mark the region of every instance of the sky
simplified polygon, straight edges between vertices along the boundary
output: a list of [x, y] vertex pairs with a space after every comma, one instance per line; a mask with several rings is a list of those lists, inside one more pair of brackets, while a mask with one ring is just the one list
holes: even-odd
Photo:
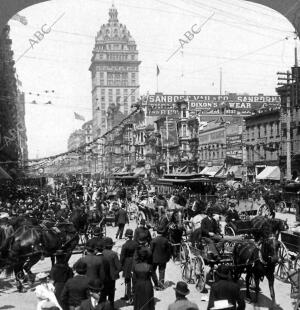
[[[222, 92], [276, 95], [277, 79], [277, 72], [289, 70], [294, 62], [294, 46], [299, 43], [294, 38], [293, 27], [283, 16], [269, 8], [243, 0], [115, 0], [114, 4], [118, 11], [119, 21], [126, 25], [136, 43], [139, 51], [140, 69], [140, 95], [157, 91], [156, 64], [160, 69], [158, 84], [158, 90], [166, 94], [220, 94], [220, 68], [222, 68]], [[82, 126], [83, 122], [74, 119], [74, 112], [84, 116], [87, 122], [92, 116], [91, 78], [89, 69], [96, 35], [103, 23], [108, 23], [108, 11], [114, 1], [108, 0], [52, 0], [28, 8], [18, 13], [27, 18], [28, 24], [24, 25], [14, 20], [9, 22], [17, 73], [22, 84], [21, 89], [25, 92], [26, 110], [26, 121], [28, 140], [29, 158], [33, 159], [57, 154], [67, 150], [67, 141], [70, 133]], [[52, 23], [51, 31], [38, 41], [34, 34], [43, 27], [46, 31]], [[201, 31], [189, 39], [184, 35], [192, 29], [197, 29], [201, 27]], [[179, 51], [170, 58], [177, 49]], [[52, 104], [44, 104], [50, 100]]]

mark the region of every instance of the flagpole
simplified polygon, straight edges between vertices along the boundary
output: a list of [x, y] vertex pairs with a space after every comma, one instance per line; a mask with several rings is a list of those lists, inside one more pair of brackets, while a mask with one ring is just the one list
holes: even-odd
[[169, 157], [169, 133], [168, 122], [168, 118], [166, 115], [166, 131], [167, 147], [166, 161], [167, 167], [167, 174], [171, 173], [170, 172]]

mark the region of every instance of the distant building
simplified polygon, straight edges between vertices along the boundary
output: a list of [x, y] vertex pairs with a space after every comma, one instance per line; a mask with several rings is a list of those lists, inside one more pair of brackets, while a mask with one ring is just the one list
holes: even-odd
[[258, 174], [267, 166], [279, 166], [279, 161], [281, 150], [281, 134], [280, 111], [276, 110], [262, 113], [247, 117], [245, 120], [244, 143], [246, 147], [246, 161], [245, 163], [248, 167], [248, 176], [254, 176]]
[[84, 144], [85, 144], [85, 134], [84, 130], [80, 129], [79, 129], [75, 131], [70, 135], [70, 136], [68, 140], [68, 151], [70, 151], [74, 150], [78, 148]]
[[136, 101], [139, 96], [139, 66], [141, 62], [138, 59], [138, 53], [136, 44], [130, 33], [125, 26], [119, 22], [117, 9], [113, 5], [109, 11], [109, 19], [108, 23], [102, 25], [95, 39], [95, 45], [91, 62], [90, 70], [92, 77], [92, 95], [93, 117], [93, 136], [94, 138], [104, 134], [108, 130], [107, 117], [106, 113], [110, 105], [114, 104], [121, 107], [118, 110], [126, 116], [130, 113], [131, 107]]

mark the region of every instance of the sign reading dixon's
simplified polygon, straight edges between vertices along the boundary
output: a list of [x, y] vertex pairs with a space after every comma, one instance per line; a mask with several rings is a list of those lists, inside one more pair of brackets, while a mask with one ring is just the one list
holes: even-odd
[[218, 115], [222, 114], [237, 115], [251, 115], [251, 112], [266, 108], [278, 108], [280, 105], [280, 96], [273, 96], [255, 95], [257, 96], [230, 94], [222, 96], [218, 95], [170, 95], [157, 94], [153, 95], [149, 95], [144, 102], [147, 106], [148, 116], [173, 115], [179, 115], [178, 108], [176, 102], [186, 100], [189, 104], [189, 110], [191, 114], [209, 114]]

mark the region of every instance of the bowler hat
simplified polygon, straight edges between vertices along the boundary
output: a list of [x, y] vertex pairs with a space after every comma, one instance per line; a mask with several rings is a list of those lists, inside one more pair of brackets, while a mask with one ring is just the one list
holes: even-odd
[[87, 265], [86, 263], [81, 261], [82, 260], [80, 260], [76, 262], [74, 266], [75, 271], [79, 274], [85, 274], [87, 270]]
[[215, 273], [220, 277], [218, 278], [225, 279], [229, 279], [230, 275], [230, 270], [228, 266], [224, 265], [219, 265]]
[[101, 291], [103, 289], [103, 285], [99, 279], [95, 279], [91, 280], [88, 284], [88, 288], [93, 291]]
[[125, 233], [125, 236], [130, 237], [134, 236], [133, 235], [133, 230], [128, 228]]
[[104, 239], [104, 243], [105, 247], [109, 247], [114, 245], [114, 243], [112, 239], [113, 238], [107, 237]]
[[190, 292], [188, 288], [188, 287], [187, 283], [186, 283], [182, 281], [178, 281], [180, 282], [177, 282], [176, 287], [174, 289], [177, 293], [184, 296], [189, 294]]

